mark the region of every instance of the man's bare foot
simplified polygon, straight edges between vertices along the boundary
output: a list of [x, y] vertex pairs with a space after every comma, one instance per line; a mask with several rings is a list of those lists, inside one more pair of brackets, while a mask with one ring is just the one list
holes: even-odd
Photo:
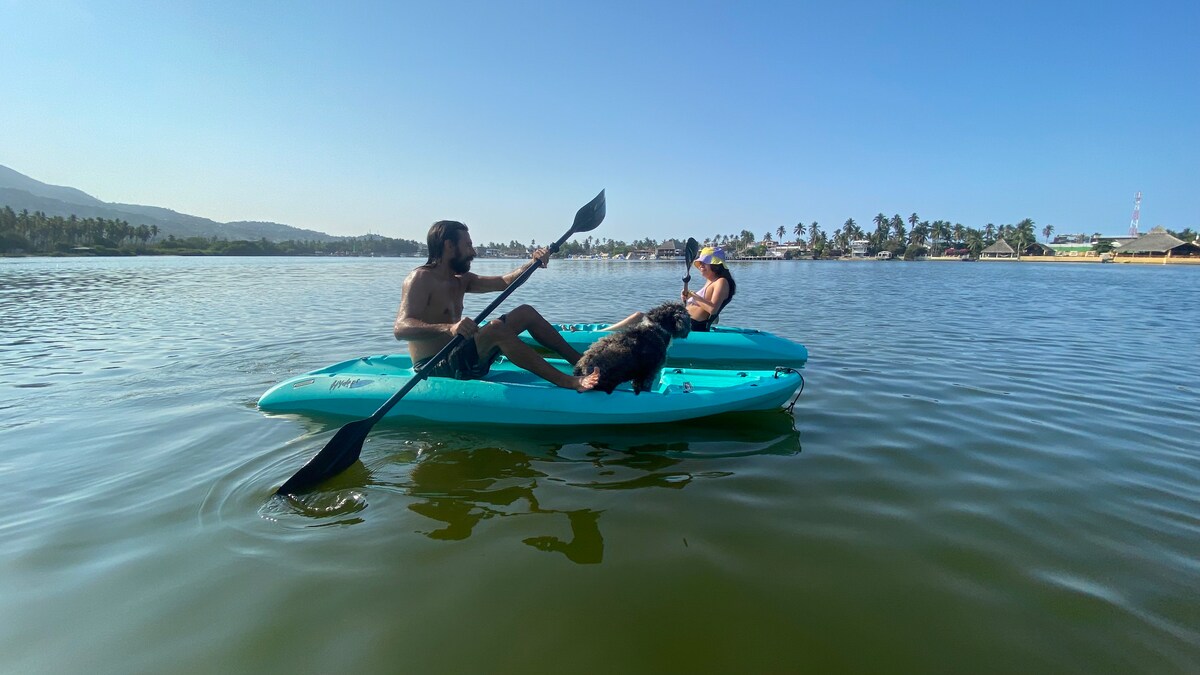
[[599, 368], [593, 368], [592, 372], [588, 374], [579, 377], [579, 381], [576, 389], [578, 392], [582, 392], [592, 390], [598, 383], [600, 376], [600, 372]]

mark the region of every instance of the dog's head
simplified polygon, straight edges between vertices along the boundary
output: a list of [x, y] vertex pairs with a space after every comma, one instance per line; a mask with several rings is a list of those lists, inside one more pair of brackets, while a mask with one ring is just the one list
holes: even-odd
[[673, 338], [685, 338], [691, 331], [691, 319], [683, 304], [679, 302], [668, 302], [654, 308], [645, 314], [645, 320], [667, 332]]

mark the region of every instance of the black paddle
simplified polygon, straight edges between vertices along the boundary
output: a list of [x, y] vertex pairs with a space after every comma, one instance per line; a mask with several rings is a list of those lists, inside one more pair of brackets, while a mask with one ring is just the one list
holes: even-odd
[[[412, 378], [369, 417], [351, 422], [342, 427], [320, 452], [290, 478], [277, 490], [275, 494], [294, 494], [307, 492], [325, 480], [338, 474], [358, 460], [364, 440], [374, 425], [417, 384], [427, 378], [432, 369], [450, 353], [452, 349], [465, 339], [460, 335], [456, 336], [422, 367], [416, 370]], [[572, 228], [547, 248], [550, 254], [556, 253], [573, 234], [594, 230], [600, 225], [606, 214], [605, 193], [603, 189], [593, 200], [578, 210]], [[474, 319], [479, 324], [514, 291], [525, 282], [540, 265], [532, 264]]]
[[683, 289], [686, 293], [691, 277], [691, 272], [693, 267], [693, 263], [697, 256], [699, 251], [699, 244], [696, 239], [689, 237], [685, 245], [684, 256], [686, 268], [686, 273], [682, 280], [683, 282]]

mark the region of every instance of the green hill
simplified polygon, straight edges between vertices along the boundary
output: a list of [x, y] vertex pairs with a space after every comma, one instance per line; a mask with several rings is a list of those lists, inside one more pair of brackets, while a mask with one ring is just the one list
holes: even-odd
[[178, 238], [197, 237], [216, 237], [231, 240], [266, 240], [276, 242], [291, 240], [330, 241], [344, 239], [326, 233], [269, 222], [241, 221], [221, 223], [209, 219], [181, 213], [163, 207], [103, 202], [76, 188], [51, 185], [36, 180], [0, 164], [0, 206], [10, 206], [16, 213], [26, 209], [31, 213], [40, 211], [49, 216], [114, 219], [126, 221], [131, 225], [157, 225], [160, 230], [160, 237], [172, 235]]

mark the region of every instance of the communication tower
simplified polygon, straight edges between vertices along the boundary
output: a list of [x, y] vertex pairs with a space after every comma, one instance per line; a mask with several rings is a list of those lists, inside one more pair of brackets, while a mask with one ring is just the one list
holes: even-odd
[[1142, 191], [1137, 191], [1135, 198], [1135, 202], [1128, 234], [1132, 237], [1140, 236], [1138, 231], [1140, 212], [1140, 203], [1142, 199]]

